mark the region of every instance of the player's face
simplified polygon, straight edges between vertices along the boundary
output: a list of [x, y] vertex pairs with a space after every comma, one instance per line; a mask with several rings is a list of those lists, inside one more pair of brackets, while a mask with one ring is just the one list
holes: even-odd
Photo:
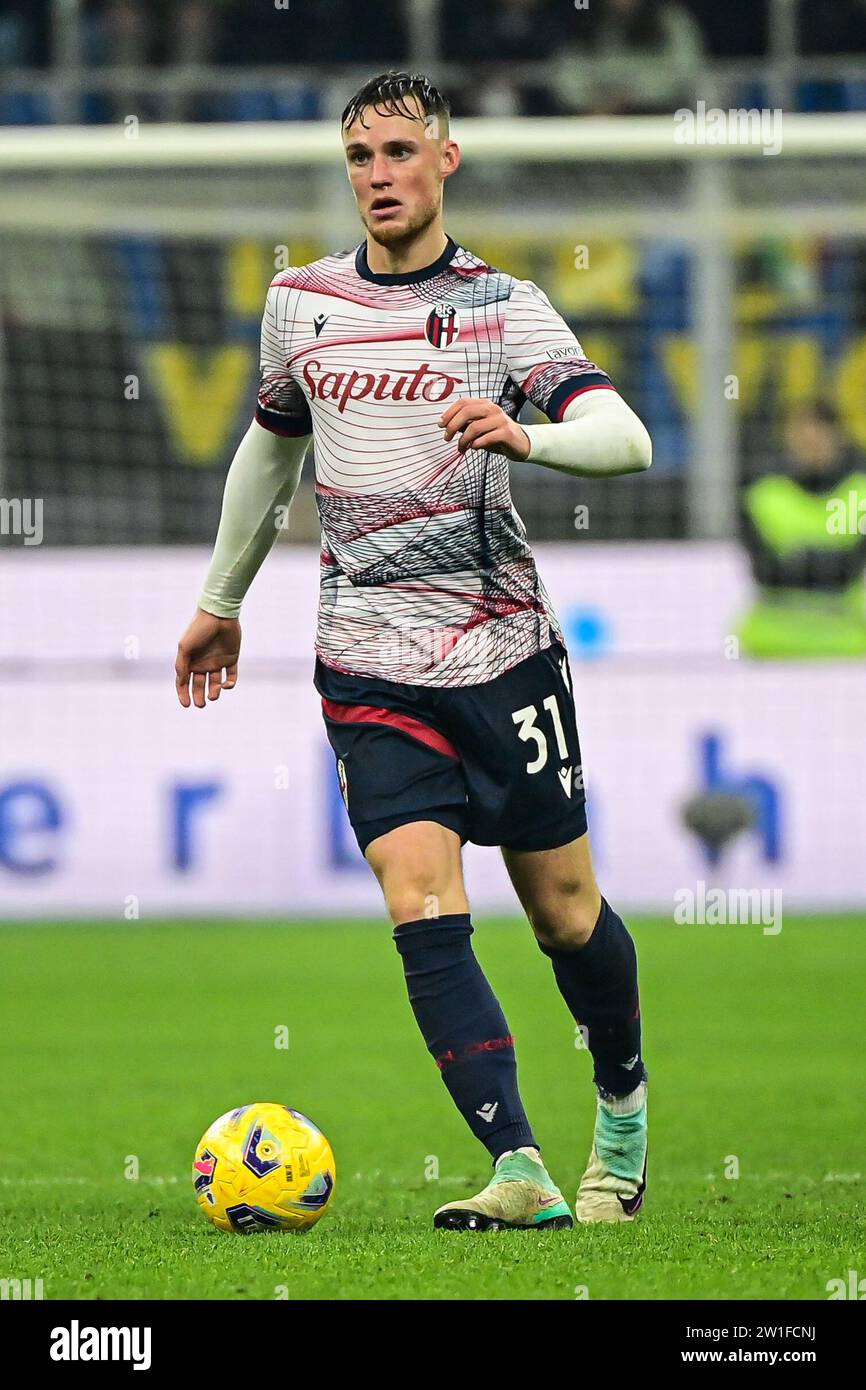
[[786, 443], [789, 455], [797, 467], [805, 471], [828, 469], [834, 465], [841, 450], [841, 440], [835, 428], [831, 424], [804, 412], [793, 416], [786, 429]]
[[370, 236], [382, 246], [391, 246], [412, 240], [423, 232], [441, 212], [443, 182], [459, 163], [459, 151], [454, 141], [436, 139], [435, 116], [428, 123], [420, 112], [416, 120], [400, 114], [381, 114], [369, 106], [354, 123], [342, 132], [349, 175], [361, 218]]

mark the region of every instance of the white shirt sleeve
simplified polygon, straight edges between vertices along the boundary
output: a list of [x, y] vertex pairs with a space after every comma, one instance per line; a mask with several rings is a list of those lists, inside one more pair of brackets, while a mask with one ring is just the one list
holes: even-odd
[[306, 395], [292, 374], [286, 360], [291, 340], [291, 325], [297, 309], [299, 292], [290, 285], [280, 284], [278, 276], [269, 288], [261, 326], [260, 379], [255, 418], [262, 427], [274, 433], [288, 437], [300, 437], [312, 433], [312, 419]]
[[644, 425], [616, 391], [608, 375], [585, 356], [578, 339], [541, 290], [530, 281], [516, 281], [506, 307], [504, 342], [510, 375], [525, 396], [554, 423], [547, 425], [522, 425], [530, 441], [529, 462], [582, 476], [611, 475], [641, 471], [651, 466], [652, 444]]
[[511, 377], [527, 399], [553, 421], [561, 421], [570, 402], [584, 393], [615, 393], [609, 376], [586, 357], [577, 338], [543, 292], [532, 281], [515, 281], [505, 308], [503, 337], [505, 356]]

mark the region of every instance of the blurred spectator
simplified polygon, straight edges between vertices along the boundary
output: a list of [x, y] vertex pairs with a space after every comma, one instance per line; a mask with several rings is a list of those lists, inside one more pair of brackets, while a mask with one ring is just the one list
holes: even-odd
[[472, 61], [472, 81], [462, 90], [451, 90], [449, 94], [457, 114], [503, 117], [522, 114], [551, 114], [554, 109], [547, 82], [527, 81], [514, 71], [514, 65], [540, 62], [551, 58], [561, 43], [562, 27], [562, 5], [556, 0], [481, 0], [470, 6], [463, 0], [443, 0], [441, 30], [443, 54], [451, 61], [466, 62], [470, 54]]
[[290, 0], [289, 9], [276, 9], [271, 0], [231, 0], [231, 10], [220, 51], [221, 60], [227, 64], [250, 64], [274, 66], [288, 63], [311, 62], [321, 64], [372, 64], [377, 70], [408, 60], [407, 0], [381, 0], [360, 10], [356, 0]]
[[866, 562], [866, 459], [846, 440], [833, 407], [819, 400], [793, 409], [785, 422], [782, 464], [746, 487], [742, 500], [743, 537], [759, 593], [758, 602], [738, 627], [744, 652], [762, 659], [807, 659], [866, 656], [866, 590], [863, 579]]
[[48, 0], [4, 0], [0, 14], [0, 72], [6, 67], [43, 65], [47, 61], [49, 17]]
[[498, 61], [529, 62], [546, 58], [554, 53], [561, 37], [561, 7], [546, 0], [498, 0], [488, 18], [484, 44], [479, 53], [486, 51]]
[[159, 31], [155, 6], [144, 0], [101, 0], [99, 4], [92, 5], [87, 12], [83, 40], [83, 60], [89, 66], [124, 69], [141, 74], [141, 81], [126, 81], [108, 91], [85, 95], [83, 117], [89, 121], [120, 121], [132, 114], [145, 119], [157, 117], [157, 107], [147, 96], [145, 68], [154, 62], [155, 37]]
[[[173, 6], [165, 31], [167, 47], [165, 57], [168, 65], [178, 68], [210, 65], [215, 61], [221, 36], [221, 28], [230, 0], [215, 4], [213, 0], [184, 0], [182, 4]], [[169, 96], [162, 106], [163, 119], [178, 121], [196, 119], [201, 112], [202, 104], [199, 93], [179, 91]]]
[[694, 101], [696, 81], [705, 55], [700, 28], [688, 11], [665, 0], [607, 0], [600, 17], [595, 9], [574, 12], [571, 34], [552, 65], [552, 87], [561, 110], [568, 112], [590, 112], [594, 114], [645, 114], [667, 112]]
[[84, 43], [84, 56], [87, 63], [96, 66], [148, 66], [153, 60], [151, 41], [153, 7], [142, 0], [102, 0], [87, 7]]
[[[807, 57], [835, 56], [843, 59], [862, 58], [866, 53], [866, 0], [822, 0], [821, 5], [801, 4], [799, 14], [799, 49]], [[798, 109], [815, 112], [861, 110], [866, 106], [866, 79], [841, 74], [837, 77], [825, 76], [807, 79], [799, 84], [797, 99]]]
[[369, 64], [376, 71], [395, 65], [407, 63], [409, 59], [409, 45], [406, 15], [409, 0], [377, 0], [360, 8], [356, 0], [314, 0], [313, 6], [318, 12], [319, 31], [318, 44], [320, 55], [316, 61], [340, 64]]
[[49, 95], [35, 91], [5, 88], [2, 80], [4, 69], [11, 68], [45, 67], [50, 60], [50, 0], [4, 0], [0, 9], [0, 126], [8, 124], [48, 124], [56, 118], [53, 101]]
[[451, 62], [468, 62], [482, 66], [489, 61], [531, 62], [550, 57], [560, 44], [562, 36], [562, 4], [557, 0], [478, 0], [472, 5], [463, 0], [441, 0], [440, 32], [443, 56]]
[[[217, 62], [233, 14], [246, 11], [247, 28], [255, 28], [255, 17], [247, 0], [158, 0], [95, 0], [88, 13], [85, 43], [85, 59], [91, 65], [105, 68], [120, 67], [134, 74], [134, 80], [101, 96], [91, 94], [86, 101], [85, 119], [114, 121], [132, 113], [151, 119], [182, 121], [210, 115], [213, 102], [194, 84], [156, 97], [148, 94], [147, 69], [151, 67], [193, 70], [211, 67]], [[287, 35], [290, 24], [287, 11], [259, 7], [259, 15], [282, 24], [283, 51], [290, 47]], [[241, 53], [233, 53], [233, 62], [241, 61]]]
[[55, 117], [52, 100], [45, 94], [27, 90], [4, 88], [3, 71], [9, 68], [43, 67], [49, 62], [50, 0], [4, 0], [0, 12], [0, 125], [31, 124], [50, 123]]
[[[96, 89], [84, 96], [81, 119], [113, 121], [133, 112], [147, 119], [312, 119], [328, 109], [329, 79], [348, 67], [363, 70], [410, 64], [411, 0], [379, 0], [365, 7], [352, 0], [81, 0], [83, 61], [86, 67], [126, 69], [130, 76], [125, 88]], [[463, 78], [448, 83], [456, 114], [502, 117], [570, 112], [661, 113], [695, 102], [697, 78], [706, 59], [767, 55], [769, 0], [617, 0], [590, 0], [585, 9], [575, 9], [578, 0], [438, 0], [442, 57], [462, 66]], [[854, 60], [852, 73], [804, 78], [796, 86], [796, 106], [807, 111], [863, 109], [866, 104], [866, 64], [859, 78], [856, 63], [866, 58], [866, 0], [789, 0], [797, 9], [799, 47], [805, 55], [833, 55]], [[44, 66], [60, 60], [52, 50], [54, 17], [76, 11], [55, 0], [0, 0], [0, 68]], [[77, 90], [75, 81], [57, 85], [60, 101], [48, 93], [13, 89], [0, 94], [0, 123], [66, 119]], [[220, 84], [213, 66], [295, 68], [296, 75], [283, 81]], [[772, 86], [757, 72], [744, 86], [729, 83], [729, 100], [738, 106], [771, 104]], [[189, 84], [178, 83], [178, 96], [155, 91], [150, 68], [190, 72]], [[519, 69], [541, 64], [539, 79]]]
[[167, 60], [175, 65], [206, 64], [213, 62], [217, 50], [225, 11], [229, 8], [229, 0], [224, 0], [222, 5], [214, 4], [214, 0], [184, 0], [183, 4], [172, 6], [166, 31], [168, 42]]
[[172, 65], [207, 64], [215, 60], [228, 12], [239, 7], [240, 0], [147, 0], [94, 0], [86, 9], [87, 22], [85, 48], [86, 60], [93, 65], [135, 67]]

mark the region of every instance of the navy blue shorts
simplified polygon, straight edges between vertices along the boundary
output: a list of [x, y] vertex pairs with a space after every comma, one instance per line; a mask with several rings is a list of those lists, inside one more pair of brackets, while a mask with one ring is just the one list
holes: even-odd
[[556, 643], [488, 682], [470, 686], [433, 688], [345, 674], [317, 661], [314, 678], [352, 827], [363, 853], [373, 840], [402, 824], [429, 819], [453, 829], [463, 841], [527, 851], [556, 848], [584, 834], [587, 826], [581, 758], [568, 660], [563, 645]]

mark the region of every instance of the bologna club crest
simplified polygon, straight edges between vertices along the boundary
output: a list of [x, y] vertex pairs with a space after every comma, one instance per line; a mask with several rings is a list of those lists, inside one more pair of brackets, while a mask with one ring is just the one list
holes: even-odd
[[441, 349], [447, 348], [455, 342], [459, 334], [460, 328], [460, 321], [455, 308], [450, 304], [441, 302], [436, 304], [428, 316], [425, 324], [424, 333], [425, 338], [434, 348]]

